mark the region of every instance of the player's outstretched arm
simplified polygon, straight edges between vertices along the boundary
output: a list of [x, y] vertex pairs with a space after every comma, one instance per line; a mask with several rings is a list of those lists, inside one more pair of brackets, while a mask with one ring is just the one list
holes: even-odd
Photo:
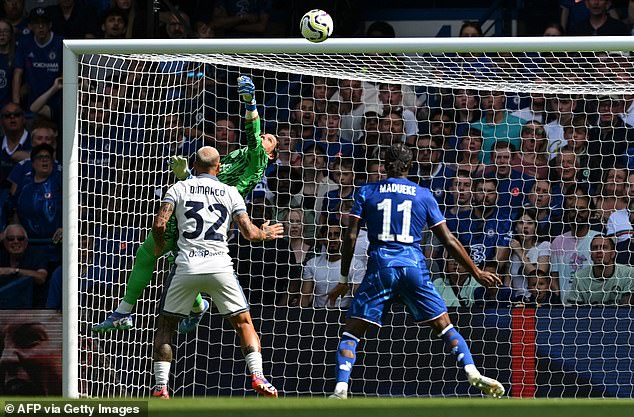
[[162, 254], [166, 244], [165, 238], [167, 226], [167, 224], [174, 210], [174, 206], [168, 202], [163, 202], [160, 207], [158, 212], [154, 219], [152, 230], [155, 242], [154, 255], [159, 256]]
[[491, 287], [503, 284], [498, 276], [491, 272], [479, 269], [473, 262], [466, 250], [457, 238], [449, 230], [445, 222], [442, 222], [432, 227], [431, 230], [440, 241], [447, 249], [450, 254], [481, 284], [486, 287]]
[[351, 216], [349, 218], [349, 223], [343, 237], [342, 248], [342, 254], [340, 274], [340, 281], [334, 289], [328, 293], [328, 301], [334, 303], [337, 298], [345, 296], [350, 289], [348, 281], [350, 266], [354, 255], [354, 251], [359, 231], [359, 218]]
[[250, 217], [244, 212], [242, 212], [235, 216], [234, 219], [238, 225], [241, 233], [247, 240], [255, 242], [273, 240], [282, 237], [284, 229], [281, 223], [270, 225], [270, 221], [267, 221], [259, 228], [252, 223]]

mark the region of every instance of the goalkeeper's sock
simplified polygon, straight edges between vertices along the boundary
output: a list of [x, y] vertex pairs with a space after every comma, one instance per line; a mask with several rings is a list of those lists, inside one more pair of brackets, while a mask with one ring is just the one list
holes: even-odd
[[155, 386], [157, 387], [164, 386], [168, 385], [169, 376], [171, 364], [171, 362], [163, 361], [154, 361], [154, 368]]
[[457, 330], [450, 324], [444, 329], [439, 336], [442, 338], [446, 345], [451, 351], [451, 352], [456, 358], [460, 366], [465, 367], [468, 365], [475, 365], [467, 343]]
[[[356, 350], [359, 340], [358, 338], [347, 332], [343, 332], [337, 351], [337, 368], [336, 375], [337, 387], [342, 388], [344, 383], [347, 391], [348, 380], [349, 381], [352, 369], [356, 359]], [[346, 351], [350, 353], [344, 355], [341, 351]], [[351, 353], [352, 357], [349, 357]]]
[[200, 293], [197, 294], [197, 295], [191, 311], [194, 313], [200, 313], [204, 311], [204, 306], [202, 297]]
[[121, 301], [115, 312], [125, 315], [126, 315], [130, 314], [135, 304], [131, 304], [125, 301]]
[[154, 270], [158, 257], [154, 256], [154, 249], [155, 243], [151, 233], [137, 251], [131, 273], [126, 286], [126, 292], [124, 296], [124, 301], [129, 304], [134, 305], [140, 297], [147, 286], [152, 279]]
[[258, 378], [264, 378], [263, 371], [263, 362], [261, 352], [251, 352], [244, 357], [247, 363], [248, 368], [251, 374], [255, 374]]

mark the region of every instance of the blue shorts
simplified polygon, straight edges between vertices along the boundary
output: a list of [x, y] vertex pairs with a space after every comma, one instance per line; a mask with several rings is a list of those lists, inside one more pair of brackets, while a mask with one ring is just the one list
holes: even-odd
[[347, 317], [360, 319], [381, 326], [383, 318], [389, 310], [391, 304], [396, 301], [402, 302], [406, 307], [416, 322], [422, 322], [434, 319], [447, 312], [446, 304], [431, 281], [428, 271], [415, 267], [393, 267], [380, 269], [372, 272], [368, 271], [357, 291], [348, 312]]

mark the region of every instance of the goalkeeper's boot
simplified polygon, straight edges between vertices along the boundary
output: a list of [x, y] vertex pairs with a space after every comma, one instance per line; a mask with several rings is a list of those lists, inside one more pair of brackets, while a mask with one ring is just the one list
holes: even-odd
[[92, 331], [98, 333], [106, 333], [110, 331], [117, 330], [127, 330], [133, 327], [133, 322], [131, 314], [127, 314], [119, 313], [115, 311], [102, 322], [92, 327]]
[[156, 386], [153, 390], [151, 396], [151, 397], [156, 398], [167, 400], [171, 399], [170, 398], [167, 386], [163, 385], [164, 386]]
[[256, 376], [256, 374], [252, 374], [252, 388], [257, 392], [261, 394], [266, 397], [270, 397], [274, 398], [278, 397], [278, 392], [276, 388], [262, 376]]
[[473, 386], [481, 390], [485, 394], [490, 396], [494, 398], [500, 398], [505, 394], [505, 390], [501, 383], [494, 379], [486, 377], [478, 373], [478, 374], [468, 376], [469, 383]]
[[203, 299], [203, 310], [199, 313], [194, 313], [190, 312], [189, 317], [182, 319], [179, 323], [178, 329], [178, 333], [183, 334], [188, 333], [192, 331], [197, 327], [201, 320], [205, 312], [209, 309], [210, 305], [207, 300]]

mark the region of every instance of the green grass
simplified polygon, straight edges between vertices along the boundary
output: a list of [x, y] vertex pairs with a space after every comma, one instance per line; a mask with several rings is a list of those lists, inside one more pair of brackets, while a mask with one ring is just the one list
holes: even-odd
[[204, 399], [175, 399], [168, 401], [150, 401], [150, 416], [155, 417], [181, 416], [248, 417], [413, 417], [492, 417], [496, 416], [515, 417], [617, 417], [634, 416], [634, 400], [552, 400], [478, 399], [402, 398], [396, 399], [360, 398], [341, 401], [318, 398], [293, 398], [273, 400], [261, 398], [222, 398]]
[[[433, 398], [358, 398], [342, 401], [323, 398], [281, 398], [276, 400], [248, 397], [250, 398], [177, 398], [168, 401], [141, 399], [149, 403], [149, 417], [322, 417], [497, 417], [627, 417], [634, 416], [634, 400], [591, 399], [503, 399], [499, 400], [455, 398], [447, 399]], [[46, 398], [40, 401], [66, 401], [66, 400]], [[25, 401], [26, 399], [0, 399], [7, 401]], [[113, 400], [103, 400], [109, 403]]]

